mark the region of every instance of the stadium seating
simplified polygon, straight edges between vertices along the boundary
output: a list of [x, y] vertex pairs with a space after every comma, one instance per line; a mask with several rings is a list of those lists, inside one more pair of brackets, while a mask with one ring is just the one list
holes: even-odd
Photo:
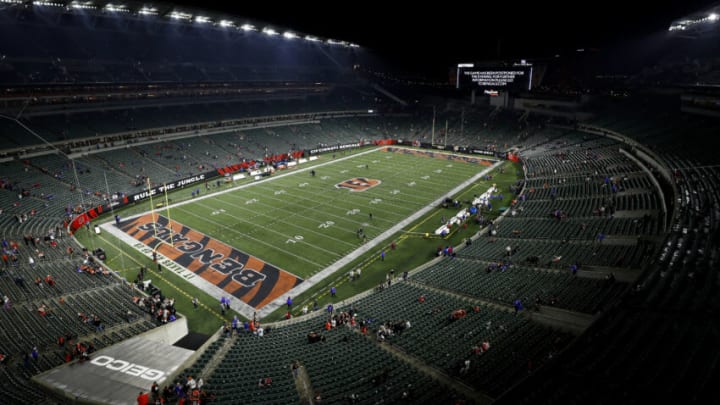
[[[592, 97], [586, 122], [566, 122], [506, 108], [428, 96], [420, 89], [383, 83], [386, 88], [416, 105], [401, 108], [358, 75], [363, 58], [348, 47], [274, 46], [269, 39], [228, 30], [177, 30], [177, 23], [157, 24], [152, 36], [176, 35], [182, 48], [148, 44], [146, 21], [132, 17], [123, 22], [103, 13], [60, 12], [51, 19], [52, 9], [9, 3], [2, 9], [14, 12], [0, 26], [3, 41], [0, 80], [8, 89], [0, 121], [0, 227], [8, 260], [0, 271], [0, 297], [7, 296], [9, 305], [0, 312], [0, 352], [9, 356], [0, 367], [0, 403], [35, 404], [62, 403], [30, 383], [30, 377], [63, 364], [70, 345], [56, 340], [65, 334], [101, 349], [156, 327], [146, 309], [132, 302], [139, 294], [110, 270], [90, 275], [78, 244], [62, 226], [75, 215], [114, 196], [133, 194], [150, 183], [157, 185], [247, 160], [321, 146], [386, 139], [476, 147], [502, 155], [511, 149], [520, 156], [524, 178], [503, 193], [518, 194], [506, 213], [454, 255], [439, 258], [404, 281], [348, 300], [335, 310], [356, 312], [358, 325], [324, 331], [325, 341], [309, 345], [306, 334], [322, 329], [329, 315], [321, 310], [288, 322], [267, 325], [263, 338], [245, 332], [219, 338], [177, 377], [202, 374], [220, 404], [296, 404], [300, 399], [289, 363], [297, 359], [303, 365], [313, 390], [321, 392], [326, 403], [364, 403], [442, 404], [479, 397], [507, 404], [713, 402], [718, 378], [717, 312], [720, 307], [717, 238], [720, 221], [720, 173], [712, 141], [720, 128], [718, 119], [678, 113], [677, 94], [647, 93], [634, 88], [631, 94]], [[717, 81], [716, 59], [686, 61], [673, 56], [629, 80], [633, 84]], [[579, 336], [539, 319], [548, 311], [588, 318], [593, 324]], [[378, 340], [381, 325], [394, 325], [408, 320], [412, 327]], [[262, 126], [241, 128], [222, 126], [222, 122], [252, 118]], [[272, 126], [289, 114], [302, 114], [304, 122]], [[473, 350], [483, 340], [491, 342], [491, 349], [480, 354]], [[273, 377], [272, 387], [257, 387], [259, 378]], [[83, 319], [97, 314], [103, 329]], [[462, 319], [450, 318], [458, 308], [467, 311]], [[40, 351], [37, 360], [26, 357], [34, 346]], [[214, 128], [220, 133], [199, 135], [203, 128]], [[360, 322], [369, 325], [367, 337], [360, 332]], [[321, 114], [340, 111], [329, 119]]]

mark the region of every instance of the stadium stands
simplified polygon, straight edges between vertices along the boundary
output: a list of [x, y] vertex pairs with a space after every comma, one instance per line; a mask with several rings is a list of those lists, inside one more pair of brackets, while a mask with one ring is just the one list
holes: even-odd
[[[217, 344], [185, 372], [197, 374], [211, 362], [218, 364], [204, 376], [221, 404], [243, 392], [251, 403], [287, 403], [299, 399], [286, 358], [272, 355], [272, 347], [294, 347], [292, 357], [301, 361], [313, 386], [334, 402], [355, 394], [364, 401], [400, 400], [403, 392], [388, 388], [412, 385], [412, 397], [421, 401], [445, 401], [464, 394], [437, 390], [428, 369], [473, 386], [489, 398], [499, 397], [541, 364], [559, 354], [572, 339], [571, 335], [532, 320], [531, 316], [513, 315], [513, 303], [520, 299], [531, 311], [548, 306], [591, 315], [609, 309], [630, 286], [622, 272], [641, 268], [653, 245], [638, 249], [636, 236], [660, 235], [657, 197], [646, 174], [617, 152], [617, 142], [576, 132], [562, 133], [550, 129], [537, 132], [537, 141], [524, 158], [528, 178], [522, 196], [505, 218], [494, 225], [495, 233], [480, 237], [470, 246], [458, 251], [458, 258], [446, 258], [412, 276], [414, 282], [399, 284], [350, 304], [363, 319], [371, 320], [368, 335], [374, 337], [380, 324], [405, 319], [412, 321], [412, 329], [386, 340], [403, 353], [398, 358], [385, 352], [378, 343], [350, 329], [340, 329], [321, 346], [304, 345], [307, 332], [322, 328], [322, 316], [285, 326], [270, 326], [271, 332], [261, 339], [245, 334], [235, 337], [222, 358], [213, 359]], [[129, 193], [143, 185], [142, 179], [151, 172], [154, 185], [274, 151], [406, 134], [421, 136], [428, 128], [415, 124], [412, 117], [336, 118], [309, 124], [228, 132], [93, 153], [75, 161], [87, 201], [101, 201], [115, 193]], [[78, 190], [70, 192], [74, 174], [65, 159], [55, 154], [24, 163], [6, 163], [8, 179], [22, 179], [22, 183], [9, 182], [33, 191], [3, 214], [22, 214], [32, 207], [45, 218], [60, 217], [65, 207], [77, 205]], [[84, 302], [105, 294], [114, 296], [125, 289], [107, 287], [93, 294], [99, 288], [76, 283], [77, 290], [65, 290], [66, 282], [57, 282], [67, 306], [76, 308], [62, 315], [90, 311]], [[93, 342], [99, 348], [152, 326], [147, 321], [117, 330], [112, 326], [123, 320], [113, 313], [105, 314], [110, 332]], [[351, 344], [353, 358], [362, 358], [355, 371], [347, 369], [347, 362], [336, 362], [333, 345]], [[445, 325], [451, 308], [473, 308], [477, 304], [482, 309], [461, 322]], [[492, 349], [476, 362], [470, 352], [480, 337], [492, 340]], [[373, 382], [367, 371], [369, 364], [387, 365], [376, 372], [386, 374], [386, 383]], [[257, 379], [266, 374], [273, 375], [273, 389], [257, 389]], [[8, 285], [12, 301], [23, 301], [22, 289]], [[45, 328], [32, 334], [49, 340], [57, 330]], [[467, 125], [466, 145], [474, 141], [477, 126]], [[503, 141], [502, 131], [485, 140], [491, 146]], [[49, 305], [53, 297], [42, 293], [32, 300]], [[18, 199], [14, 192], [4, 190], [8, 204]], [[79, 324], [72, 327], [80, 334], [93, 332]], [[420, 295], [427, 297], [426, 306], [415, 306]], [[33, 371], [43, 371], [59, 363], [49, 362]], [[459, 338], [467, 339], [466, 346], [449, 343]], [[580, 266], [580, 275], [572, 275], [571, 264]], [[470, 368], [460, 372], [465, 359], [471, 359]], [[512, 115], [493, 118], [501, 122], [512, 120]], [[38, 275], [26, 269], [25, 278], [33, 279]], [[58, 263], [68, 262], [67, 258], [53, 254]], [[414, 361], [418, 368], [406, 368], [406, 361]], [[84, 274], [71, 272], [80, 280], [86, 281]], [[508, 245], [513, 249], [512, 257], [506, 257]], [[444, 332], [427, 334], [430, 329]], [[447, 351], [427, 349], [444, 347]], [[53, 355], [61, 359], [60, 350]]]
[[[551, 120], [499, 108], [466, 104], [432, 111], [426, 104], [400, 109], [346, 69], [357, 56], [349, 49], [287, 48], [249, 34], [232, 33], [234, 52], [216, 52], [203, 45], [229, 46], [222, 31], [182, 32], [183, 48], [146, 47], [141, 21], [129, 17], [121, 36], [109, 17], [93, 13], [90, 26], [77, 14], [63, 13], [49, 22], [31, 8], [15, 7], [0, 26], [0, 37], [25, 39], [3, 43], [0, 82], [18, 93], [0, 97], [3, 116], [0, 120], [0, 228], [2, 232], [3, 267], [0, 271], [0, 356], [0, 402], [23, 404], [63, 403], [30, 382], [33, 376], [159, 326], [153, 300], [130, 286], [101, 261], [91, 257], [66, 231], [67, 222], [88, 208], [142, 190], [148, 177], [154, 186], [247, 161], [322, 146], [385, 139], [476, 147], [503, 155], [510, 149], [518, 153], [525, 177], [507, 192], [516, 196], [502, 218], [489, 223], [481, 214], [474, 220], [487, 226], [467, 244], [411, 273], [410, 279], [348, 299], [328, 314], [322, 308], [290, 321], [264, 325], [264, 335], [226, 331], [173, 379], [202, 375], [216, 403], [289, 404], [320, 393], [325, 403], [531, 403], [645, 403], [651, 401], [694, 403], [714, 401], [720, 354], [715, 348], [718, 335], [718, 225], [720, 221], [720, 177], [712, 141], [720, 126], [717, 119], [680, 114], [671, 96], [639, 93], [627, 98], [596, 99], [586, 107], [595, 113], [588, 122], [556, 124]], [[718, 79], [711, 60], [685, 72], [682, 62], [670, 61], [645, 72], [634, 83], [670, 81], [680, 72], [712, 83]], [[155, 36], [177, 28], [175, 23], [159, 24]], [[309, 344], [308, 333], [319, 332], [325, 339]], [[292, 362], [302, 365], [302, 377], [293, 375]], [[258, 386], [259, 379], [273, 378], [270, 387]], [[283, 53], [296, 64], [277, 63]], [[574, 319], [588, 319], [587, 324], [567, 326]], [[387, 108], [379, 113], [366, 112], [379, 105]], [[56, 47], [58, 36], [66, 39], [63, 47]], [[309, 385], [298, 389], [297, 377]]]

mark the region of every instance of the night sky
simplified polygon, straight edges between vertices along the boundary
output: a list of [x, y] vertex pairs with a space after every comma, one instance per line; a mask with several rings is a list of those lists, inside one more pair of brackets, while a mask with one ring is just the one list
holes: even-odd
[[504, 1], [488, 2], [435, 2], [431, 6], [387, 1], [343, 2], [316, 5], [305, 2], [235, 1], [199, 0], [178, 0], [172, 3], [219, 11], [260, 22], [267, 22], [304, 33], [354, 42], [391, 61], [405, 65], [447, 66], [462, 61], [472, 61], [546, 57], [580, 48], [607, 48], [627, 40], [666, 31], [672, 20], [703, 9], [715, 3], [711, 1], [688, 0], [671, 2], [654, 2], [644, 5], [631, 1], [608, 0], [600, 2], [582, 2], [564, 3]]

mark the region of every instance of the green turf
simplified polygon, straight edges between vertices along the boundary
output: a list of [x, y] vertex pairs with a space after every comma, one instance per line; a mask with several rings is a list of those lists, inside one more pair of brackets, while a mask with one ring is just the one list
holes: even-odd
[[[174, 220], [303, 278], [309, 277], [361, 246], [365, 242], [355, 233], [360, 227], [371, 239], [419, 210], [486, 167], [471, 163], [457, 162], [385, 152], [374, 152], [317, 168], [315, 178], [306, 172], [274, 179], [218, 196], [171, 208], [168, 215]], [[334, 187], [338, 183], [354, 177], [363, 177], [380, 180], [381, 184], [362, 192], [354, 192]]]
[[[459, 226], [445, 238], [434, 236], [425, 239], [424, 233], [432, 233], [439, 226], [442, 216], [450, 217], [456, 213], [458, 209], [438, 207], [402, 231], [395, 234], [379, 246], [346, 266], [335, 274], [294, 299], [295, 307], [292, 315], [300, 315], [302, 306], [307, 305], [311, 309], [316, 302], [321, 309], [330, 303], [335, 303], [377, 286], [385, 281], [388, 274], [393, 270], [395, 277], [401, 277], [404, 271], [409, 271], [434, 258], [438, 247], [457, 246], [480, 230], [479, 226], [468, 220], [468, 227]], [[473, 194], [481, 194], [494, 184], [501, 190], [508, 190], [509, 185], [515, 183], [521, 172], [521, 165], [505, 162], [501, 174], [499, 169], [492, 172], [493, 178], [489, 180], [480, 180], [453, 197], [461, 201], [472, 200]], [[493, 200], [494, 210], [484, 213], [485, 218], [493, 219], [498, 216], [500, 207], [509, 206], [512, 196], [510, 192], [505, 192], [503, 201]], [[282, 307], [265, 318], [269, 320], [277, 320], [283, 317], [286, 310]], [[362, 277], [350, 282], [348, 275], [349, 270], [362, 269]], [[329, 290], [332, 285], [336, 287], [336, 298], [330, 297]], [[385, 260], [380, 260], [380, 253], [384, 249], [386, 253]], [[393, 241], [396, 246], [395, 251], [389, 247]]]
[[[155, 211], [299, 276], [306, 278], [361, 246], [363, 241], [357, 237], [356, 230], [362, 227], [371, 239], [487, 167], [476, 164], [382, 152], [374, 152], [340, 161], [333, 161], [326, 154], [316, 164], [331, 163], [315, 169], [317, 174], [313, 179], [308, 172], [278, 172], [272, 180], [180, 206]], [[441, 216], [451, 217], [458, 210], [436, 208], [428, 214], [303, 294], [294, 298], [296, 314], [302, 305], [317, 301], [320, 306], [349, 297], [383, 282], [390, 269], [395, 269], [396, 277], [432, 258], [438, 245], [456, 245], [478, 230], [476, 225], [458, 229], [446, 239], [421, 237], [426, 232], [433, 232], [440, 224]], [[191, 330], [206, 333], [213, 333], [221, 324], [218, 301], [166, 270], [162, 275], [151, 274], [159, 287], [167, 294], [176, 296], [180, 312], [187, 314]], [[133, 280], [140, 264], [151, 267], [151, 261], [135, 250], [108, 234], [91, 237], [82, 231], [76, 235], [85, 246], [100, 244], [108, 251], [112, 269], [127, 268], [126, 278]], [[505, 162], [505, 174], [495, 172], [492, 181], [480, 180], [453, 198], [468, 200], [475, 194], [482, 193], [495, 182], [502, 191], [517, 178], [518, 168]], [[381, 184], [363, 192], [356, 192], [335, 188], [335, 184], [353, 177], [364, 177], [381, 180]], [[350, 284], [346, 275], [349, 269], [363, 267], [363, 276]], [[119, 212], [124, 216], [149, 209], [149, 202]], [[207, 306], [195, 311], [190, 303], [191, 296], [196, 296]], [[338, 296], [331, 300], [327, 293], [330, 284], [338, 286]], [[187, 197], [185, 190], [169, 195], [174, 202]], [[281, 308], [265, 320], [279, 319], [285, 311]], [[378, 260], [381, 247], [387, 248], [385, 261]], [[498, 207], [509, 204], [509, 192], [505, 201], [494, 204]], [[397, 242], [395, 251], [388, 248], [391, 241]], [[224, 185], [211, 191], [226, 189]], [[278, 174], [293, 173], [281, 178]], [[234, 313], [223, 318], [229, 320]]]

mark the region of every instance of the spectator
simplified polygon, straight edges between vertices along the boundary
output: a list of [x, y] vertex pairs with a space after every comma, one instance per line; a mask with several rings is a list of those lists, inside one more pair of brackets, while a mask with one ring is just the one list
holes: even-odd
[[271, 387], [272, 381], [271, 377], [264, 377], [266, 378], [262, 378], [259, 380], [258, 387], [263, 388]]
[[137, 398], [137, 404], [140, 405], [148, 405], [149, 403], [149, 393], [145, 393], [142, 391], [141, 390]]
[[520, 299], [516, 299], [513, 303], [514, 308], [515, 310], [515, 314], [524, 309], [522, 303]]

